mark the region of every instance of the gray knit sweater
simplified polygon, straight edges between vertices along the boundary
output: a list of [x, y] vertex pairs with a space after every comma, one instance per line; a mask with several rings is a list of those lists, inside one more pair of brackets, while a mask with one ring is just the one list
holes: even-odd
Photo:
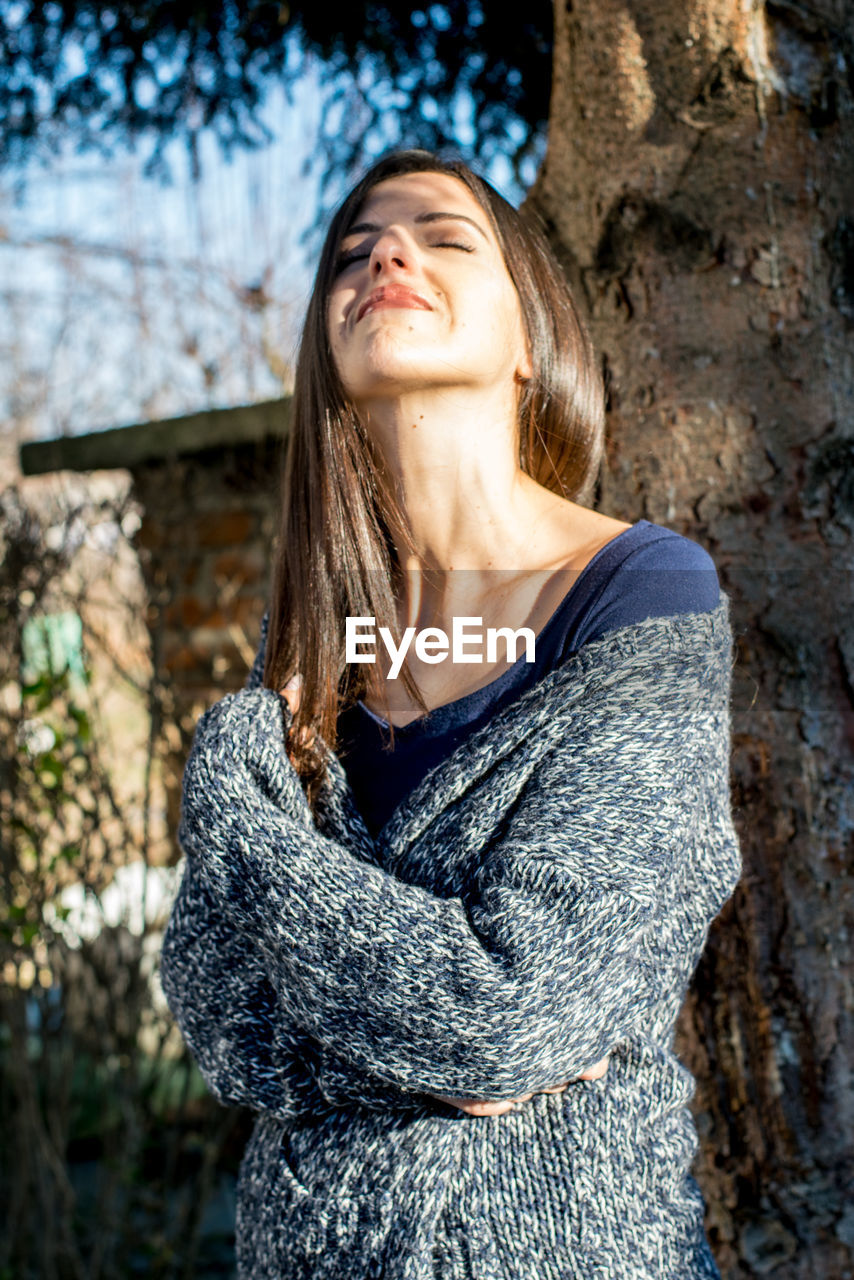
[[[719, 1276], [703, 1231], [703, 1200], [689, 1171], [698, 1141], [688, 1106], [695, 1083], [672, 1052], [674, 1024], [712, 921], [733, 890], [741, 868], [729, 792], [731, 636], [727, 595], [713, 612], [648, 619], [587, 644], [462, 743], [409, 794], [374, 841], [361, 820], [340, 762], [333, 755], [314, 819], [283, 745], [290, 714], [279, 694], [261, 687], [262, 651], [244, 691], [224, 697], [200, 718], [185, 775], [180, 838], [187, 866], [162, 949], [162, 984], [185, 1038], [215, 1096], [258, 1113], [238, 1179], [238, 1274], [248, 1280], [669, 1280]], [[500, 1100], [533, 1091], [535, 1098], [502, 1116], [472, 1117], [426, 1096], [431, 1093]], [[608, 1074], [553, 1095], [537, 1092], [575, 1077], [610, 1051]]]

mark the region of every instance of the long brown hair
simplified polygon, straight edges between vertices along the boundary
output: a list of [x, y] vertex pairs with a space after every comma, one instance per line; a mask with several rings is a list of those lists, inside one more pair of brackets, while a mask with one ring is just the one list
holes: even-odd
[[[264, 685], [279, 691], [297, 671], [302, 676], [301, 699], [288, 736], [288, 749], [312, 806], [326, 774], [326, 751], [336, 748], [338, 713], [371, 690], [388, 708], [376, 664], [345, 663], [345, 617], [370, 616], [401, 640], [396, 601], [401, 582], [390, 528], [395, 527], [414, 549], [410, 528], [381, 459], [344, 390], [328, 343], [327, 304], [342, 239], [371, 190], [383, 180], [411, 173], [438, 172], [463, 181], [489, 219], [519, 298], [534, 373], [518, 394], [519, 464], [535, 481], [570, 500], [589, 500], [602, 456], [605, 403], [602, 382], [589, 340], [566, 281], [539, 225], [525, 212], [517, 211], [486, 181], [460, 161], [441, 159], [428, 151], [414, 150], [386, 154], [369, 169], [334, 213], [324, 243], [301, 337], [292, 403], [292, 420], [285, 458], [277, 550], [272, 570]], [[401, 673], [405, 689], [425, 713], [428, 709], [405, 665]]]

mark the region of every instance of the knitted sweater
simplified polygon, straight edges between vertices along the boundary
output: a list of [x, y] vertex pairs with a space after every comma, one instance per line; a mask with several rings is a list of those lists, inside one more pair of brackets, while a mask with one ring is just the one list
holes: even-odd
[[[260, 687], [260, 654], [247, 689], [217, 701], [200, 719], [185, 772], [180, 840], [186, 855], [185, 875], [164, 940], [161, 977], [182, 1032], [215, 1096], [258, 1112], [238, 1185], [237, 1248], [240, 1277], [256, 1280], [684, 1280], [719, 1276], [703, 1231], [703, 1200], [689, 1171], [698, 1141], [688, 1106], [695, 1083], [673, 1053], [673, 1027], [713, 919], [732, 892], [741, 869], [729, 793], [731, 637], [728, 596], [714, 611], [643, 620], [586, 645], [479, 729], [416, 786], [373, 840], [363, 823], [335, 755], [313, 817], [284, 747], [290, 713], [278, 693]], [[504, 1099], [533, 1091], [536, 1096], [504, 1116], [470, 1117], [425, 1095]], [[610, 1051], [607, 1075], [552, 1095], [539, 1091], [577, 1076]]]

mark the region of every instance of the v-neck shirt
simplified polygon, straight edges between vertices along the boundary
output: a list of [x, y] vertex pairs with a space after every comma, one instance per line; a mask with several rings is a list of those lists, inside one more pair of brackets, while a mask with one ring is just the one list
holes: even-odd
[[606, 543], [581, 571], [535, 641], [535, 660], [528, 664], [525, 652], [491, 682], [394, 730], [394, 750], [389, 750], [389, 723], [358, 701], [338, 717], [338, 754], [369, 832], [376, 835], [411, 789], [466, 738], [509, 703], [581, 648], [612, 630], [655, 617], [714, 610], [720, 599], [718, 576], [710, 555], [698, 544], [670, 529], [642, 519]]

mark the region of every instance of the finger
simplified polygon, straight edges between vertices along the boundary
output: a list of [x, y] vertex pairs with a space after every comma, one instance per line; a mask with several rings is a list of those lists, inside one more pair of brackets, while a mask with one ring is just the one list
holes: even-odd
[[459, 1108], [463, 1111], [473, 1116], [484, 1117], [502, 1115], [514, 1109], [515, 1102], [508, 1100], [497, 1102], [469, 1102]]
[[302, 680], [301, 674], [297, 673], [289, 679], [285, 686], [280, 691], [281, 695], [285, 698], [291, 711], [292, 715], [296, 715], [300, 703]]
[[282, 695], [287, 703], [292, 716], [296, 715], [299, 705], [299, 692], [295, 693], [291, 691], [282, 690]]
[[467, 1114], [478, 1116], [486, 1116], [502, 1114], [512, 1109], [514, 1102], [506, 1100], [497, 1102], [442, 1098], [440, 1100]]
[[607, 1055], [582, 1074], [578, 1079], [587, 1080], [593, 1080], [603, 1078], [607, 1072], [610, 1055]]
[[494, 1101], [458, 1098], [441, 1095], [430, 1095], [441, 1101], [473, 1116], [491, 1116], [504, 1114], [512, 1110], [519, 1103], [529, 1100], [533, 1095], [529, 1094], [522, 1097], [506, 1100]]

